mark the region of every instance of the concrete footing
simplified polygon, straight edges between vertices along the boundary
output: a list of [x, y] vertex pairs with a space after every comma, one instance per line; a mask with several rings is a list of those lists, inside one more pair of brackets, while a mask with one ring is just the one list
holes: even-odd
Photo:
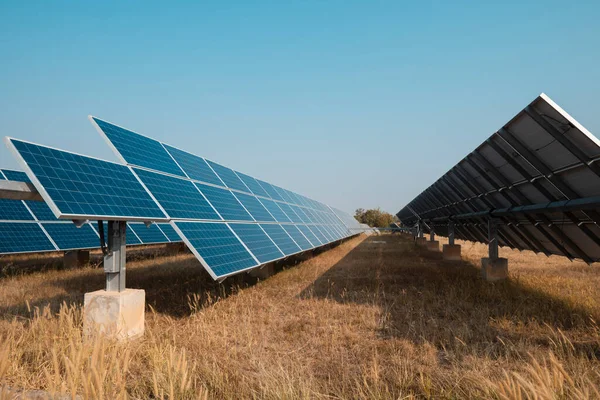
[[425, 246], [429, 251], [433, 251], [438, 252], [440, 251], [439, 246], [439, 241], [433, 240], [435, 241], [428, 240], [430, 241], [426, 241]]
[[485, 280], [489, 282], [493, 282], [503, 280], [508, 277], [508, 260], [505, 258], [498, 258], [494, 259], [486, 258], [482, 258], [482, 275]]
[[86, 293], [84, 299], [84, 335], [88, 338], [92, 338], [99, 334], [121, 341], [133, 339], [143, 336], [144, 331], [145, 309], [145, 291], [137, 289], [127, 289], [121, 292], [115, 292], [102, 290]]
[[73, 251], [65, 251], [63, 259], [63, 264], [65, 268], [73, 268], [82, 267], [90, 263], [90, 252], [86, 250], [75, 250]]
[[417, 237], [415, 240], [416, 245], [424, 247], [426, 245], [427, 239], [423, 237]]
[[275, 274], [275, 265], [274, 263], [270, 263], [263, 266], [262, 267], [253, 269], [248, 272], [251, 277], [257, 278], [261, 280], [264, 280]]
[[443, 247], [442, 251], [443, 255], [443, 259], [449, 261], [460, 261], [461, 259], [461, 245], [456, 245], [444, 244]]

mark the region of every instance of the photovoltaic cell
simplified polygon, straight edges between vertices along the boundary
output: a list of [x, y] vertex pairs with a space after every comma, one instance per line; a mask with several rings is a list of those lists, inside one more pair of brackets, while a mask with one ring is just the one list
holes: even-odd
[[302, 250], [294, 241], [282, 227], [281, 225], [277, 224], [260, 224], [263, 229], [285, 255], [289, 255], [297, 253]]
[[92, 116], [93, 121], [94, 121], [127, 163], [160, 171], [179, 176], [185, 176], [181, 170], [162, 146], [160, 142], [138, 134], [101, 120]]
[[316, 225], [311, 225], [313, 226], [308, 226], [308, 227], [319, 240], [322, 244], [326, 244], [330, 242], [329, 241], [325, 235], [320, 231]]
[[204, 185], [196, 182], [195, 184], [222, 217], [224, 219], [230, 221], [253, 221], [253, 219], [244, 208], [230, 190]]
[[168, 243], [168, 239], [156, 225], [157, 224], [153, 224], [148, 227], [142, 223], [130, 223], [129, 226], [135, 233], [143, 244], [164, 243]]
[[310, 219], [309, 218], [304, 211], [303, 208], [295, 205], [292, 205], [290, 206], [296, 214], [300, 219], [302, 223], [311, 223]]
[[165, 219], [165, 216], [126, 166], [57, 150], [13, 139], [9, 139], [8, 143], [12, 144], [15, 150], [43, 187], [49, 198], [45, 198], [46, 202], [53, 201], [62, 216], [76, 216], [95, 217], [99, 216], [129, 219]]
[[285, 202], [294, 204], [292, 203], [294, 203], [293, 199], [290, 198], [286, 191], [286, 190], [275, 185], [271, 185], [274, 189], [279, 195], [283, 200]]
[[20, 200], [0, 199], [0, 220], [7, 220], [22, 221], [35, 220], [31, 214]]
[[177, 162], [179, 165], [191, 179], [222, 186], [224, 185], [223, 183], [203, 158], [191, 154], [167, 145], [164, 146]]
[[202, 259], [214, 277], [221, 277], [235, 273], [256, 266], [257, 262], [242, 244], [225, 223], [178, 222], [173, 222], [189, 242], [193, 251], [197, 253]]
[[257, 179], [257, 181], [260, 185], [268, 194], [272, 199], [277, 200], [284, 201], [284, 200], [279, 194], [273, 186], [267, 182]]
[[301, 218], [297, 215], [296, 214], [288, 204], [284, 203], [279, 203], [277, 204], [293, 223], [301, 223], [303, 222]]
[[65, 250], [86, 249], [97, 248], [100, 246], [99, 237], [89, 224], [86, 223], [79, 228], [74, 224], [70, 222], [65, 223], [42, 223], [42, 225], [60, 250]]
[[175, 230], [170, 224], [162, 223], [161, 224], [157, 224], [162, 231], [167, 237], [171, 242], [181, 242], [182, 240]]
[[206, 160], [212, 168], [226, 185], [227, 187], [249, 193], [250, 191], [242, 181], [236, 174], [233, 170], [229, 168], [216, 163], [209, 160]]
[[33, 213], [38, 221], [51, 221], [58, 220], [54, 214], [45, 202], [41, 201], [35, 201], [29, 200], [25, 202], [26, 204]]
[[293, 238], [297, 245], [301, 247], [303, 251], [304, 250], [308, 250], [314, 247], [307, 239], [298, 228], [297, 226], [284, 224], [285, 225], [281, 225], [284, 230]]
[[55, 248], [37, 223], [0, 223], [0, 253], [20, 253], [46, 251], [55, 251]]
[[2, 169], [2, 172], [5, 176], [7, 180], [21, 182], [31, 182], [25, 172], [5, 169]]
[[262, 187], [255, 178], [237, 171], [235, 171], [238, 176], [250, 190], [254, 194], [260, 196], [266, 197], [270, 197], [266, 191]]
[[315, 226], [315, 228], [319, 229], [323, 235], [327, 238], [327, 242], [329, 243], [335, 240], [331, 233], [330, 233], [328, 229], [325, 225], [321, 225], [319, 226]]
[[250, 213], [256, 221], [263, 222], [274, 222], [275, 218], [273, 217], [256, 197], [252, 195], [239, 193], [233, 193], [238, 199]]
[[263, 231], [258, 224], [252, 224], [230, 223], [230, 226], [235, 232], [240, 239], [250, 250], [259, 261], [260, 263], [264, 263], [278, 259], [283, 257], [283, 253], [278, 249], [267, 235]]
[[311, 231], [307, 225], [296, 225], [296, 226], [312, 244], [314, 248], [323, 245], [324, 243]]
[[191, 181], [176, 178], [135, 168], [135, 172], [167, 213], [171, 218], [188, 219], [221, 220], [221, 219], [201, 194]]
[[291, 222], [291, 221], [278, 205], [277, 203], [271, 200], [261, 198], [260, 201], [269, 212], [275, 219], [278, 222]]

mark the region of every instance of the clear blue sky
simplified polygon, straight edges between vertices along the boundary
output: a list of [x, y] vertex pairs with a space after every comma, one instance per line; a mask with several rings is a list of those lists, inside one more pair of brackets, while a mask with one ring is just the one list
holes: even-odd
[[[600, 2], [529, 1], [465, 2], [338, 1], [149, 2], [0, 2], [0, 110], [1, 134], [111, 160], [117, 160], [85, 117], [92, 114], [348, 211], [379, 206], [393, 214], [543, 91], [594, 133], [600, 135], [599, 101], [600, 74]], [[17, 167], [5, 146], [0, 147], [0, 167]]]

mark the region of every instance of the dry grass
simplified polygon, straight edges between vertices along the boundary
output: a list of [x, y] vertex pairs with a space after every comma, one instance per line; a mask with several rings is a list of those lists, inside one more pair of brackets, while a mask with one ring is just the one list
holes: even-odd
[[487, 252], [485, 246], [462, 242], [465, 261], [452, 265], [425, 251], [415, 249], [409, 239], [395, 235], [359, 237], [252, 286], [238, 279], [227, 280], [222, 286], [215, 285], [190, 254], [128, 262], [128, 286], [145, 288], [148, 306], [145, 338], [124, 345], [102, 340], [89, 343], [81, 338], [81, 303], [83, 293], [103, 287], [103, 271], [91, 268], [63, 271], [46, 271], [0, 279], [0, 380], [8, 387], [45, 390], [83, 398], [202, 398], [319, 399], [458, 398], [600, 398], [600, 330], [596, 323], [600, 313], [600, 270], [557, 257], [547, 257], [501, 249], [501, 255], [509, 258], [510, 281], [490, 285], [479, 278], [478, 260]]

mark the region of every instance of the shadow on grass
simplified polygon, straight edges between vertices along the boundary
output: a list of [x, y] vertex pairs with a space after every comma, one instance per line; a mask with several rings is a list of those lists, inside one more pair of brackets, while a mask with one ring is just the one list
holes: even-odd
[[[575, 306], [541, 291], [526, 286], [515, 279], [492, 283], [482, 280], [480, 268], [466, 261], [450, 262], [442, 260], [441, 254], [416, 247], [410, 237], [399, 235], [380, 235], [367, 238], [333, 266], [302, 291], [299, 297], [303, 299], [328, 299], [344, 304], [372, 305], [381, 308], [380, 336], [387, 338], [404, 338], [416, 343], [432, 343], [441, 348], [450, 344], [480, 347], [482, 351], [491, 351], [489, 343], [526, 341], [543, 346], [552, 345], [548, 332], [557, 333], [556, 328], [561, 330], [598, 331], [595, 322], [600, 316], [598, 311]], [[582, 344], [582, 351], [591, 357], [600, 357], [600, 348], [597, 341]]]

